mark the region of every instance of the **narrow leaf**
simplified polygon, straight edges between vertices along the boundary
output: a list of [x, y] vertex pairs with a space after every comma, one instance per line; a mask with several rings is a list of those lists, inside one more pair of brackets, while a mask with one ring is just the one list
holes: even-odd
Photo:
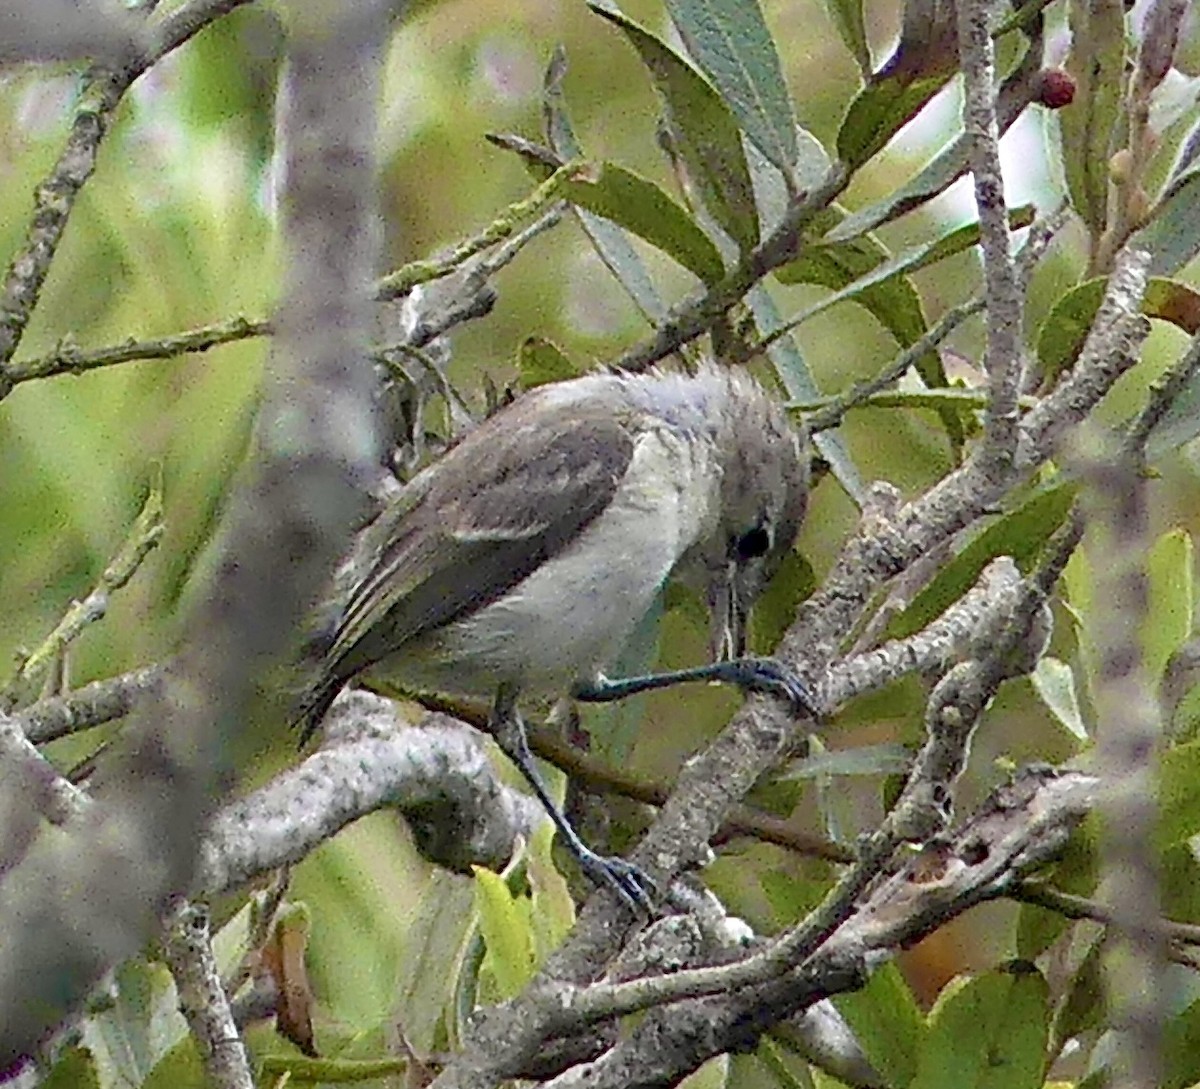
[[[844, 241], [870, 231], [883, 224], [894, 220], [922, 205], [946, 190], [966, 171], [968, 163], [968, 147], [965, 137], [960, 135], [940, 151], [931, 161], [906, 183], [893, 190], [880, 200], [849, 215], [826, 235], [826, 242]], [[1001, 87], [997, 101], [997, 112], [1001, 134], [1006, 132], [1029, 104], [1031, 81], [1022, 75], [1024, 64], [1023, 60]]]
[[1194, 604], [1193, 570], [1194, 562], [1192, 539], [1185, 529], [1175, 529], [1164, 534], [1157, 540], [1147, 556], [1148, 595], [1147, 614], [1141, 633], [1144, 665], [1151, 683], [1157, 686], [1163, 677], [1169, 660], [1191, 635]]
[[1163, 755], [1160, 770], [1159, 799], [1159, 825], [1156, 830], [1155, 841], [1160, 850], [1182, 842], [1200, 832], [1200, 742], [1189, 742], [1172, 748]]
[[560, 192], [567, 200], [628, 230], [663, 251], [703, 281], [712, 284], [724, 274], [724, 265], [717, 247], [695, 223], [688, 213], [655, 184], [612, 163], [603, 163], [597, 171], [581, 172], [564, 182]]
[[[835, 290], [833, 302], [826, 300], [805, 314], [801, 320], [841, 299], [850, 299], [869, 311], [902, 347], [908, 347], [926, 333], [927, 325], [917, 290], [900, 269], [888, 267], [891, 260], [885, 248], [872, 237], [863, 236], [842, 244], [808, 246], [802, 257], [778, 270], [780, 281], [817, 283]], [[947, 386], [947, 379], [938, 352], [927, 352], [917, 361], [916, 369], [927, 386], [935, 388]], [[942, 416], [952, 445], [958, 449], [964, 438], [958, 414], [951, 412]]]
[[575, 922], [575, 906], [566, 881], [553, 864], [552, 847], [555, 832], [551, 822], [545, 821], [533, 832], [528, 853], [528, 873], [530, 882], [532, 911], [531, 922], [533, 933], [536, 963], [540, 966], [549, 954], [560, 945]]
[[484, 867], [474, 867], [475, 883], [475, 900], [480, 926], [488, 951], [487, 965], [491, 968], [501, 999], [513, 998], [528, 983], [534, 972], [533, 936], [503, 878]]
[[[1078, 285], [1067, 292], [1054, 303], [1042, 324], [1037, 341], [1037, 352], [1044, 382], [1050, 382], [1073, 364], [1083, 346], [1103, 296], [1108, 279], [1099, 276]], [[1174, 324], [1190, 336], [1200, 332], [1200, 293], [1190, 286], [1179, 281], [1156, 277], [1149, 280], [1143, 304], [1143, 312], [1149, 317], [1164, 320]]]
[[1052, 1037], [1054, 1041], [1066, 1041], [1087, 1031], [1100, 1028], [1103, 1024], [1106, 1006], [1101, 957], [1104, 942], [1098, 938], [1091, 945], [1070, 981], [1065, 997], [1055, 1014]]
[[426, 885], [404, 943], [395, 989], [395, 1011], [403, 1021], [409, 1045], [424, 1055], [445, 1045], [448, 1038], [452, 1039], [453, 1019], [446, 1013], [456, 982], [462, 973], [468, 947], [474, 934], [474, 890], [471, 882], [458, 874], [435, 870]]
[[1200, 998], [1167, 1022], [1163, 1043], [1163, 1068], [1162, 1083], [1163, 1089], [1185, 1089], [1200, 1080]]
[[1175, 398], [1165, 414], [1152, 431], [1147, 445], [1149, 458], [1153, 462], [1169, 452], [1179, 448], [1200, 435], [1200, 380], [1194, 377], [1179, 396]]
[[1133, 235], [1130, 244], [1151, 253], [1151, 273], [1170, 276], [1176, 273], [1200, 253], [1200, 169], [1193, 168], [1174, 181], [1152, 212], [1150, 220]]
[[[628, 294], [645, 318], [653, 325], [665, 318], [668, 309], [650, 278], [640, 257], [622, 229], [600, 217], [576, 207], [575, 214], [600, 258]], [[555, 50], [547, 69], [543, 90], [543, 112], [546, 137], [553, 151], [565, 162], [582, 158], [582, 150], [575, 136], [566, 107], [561, 85], [566, 69], [566, 57], [561, 48]]]
[[1060, 482], [1037, 491], [1013, 510], [1003, 515], [982, 531], [961, 550], [914, 599], [907, 608], [892, 618], [887, 630], [888, 638], [904, 638], [922, 629], [965, 593], [976, 581], [986, 565], [998, 556], [1009, 555], [1024, 569], [1035, 559], [1045, 542], [1063, 522], [1074, 500], [1076, 485]]
[[649, 71], [664, 108], [666, 123], [674, 148], [702, 202], [713, 217], [744, 252], [758, 242], [759, 232], [752, 185], [737, 123], [727, 106], [700, 74], [675, 51], [619, 11], [593, 0], [590, 9], [620, 28], [636, 49]]
[[[820, 392], [794, 338], [787, 334], [772, 343], [767, 352], [788, 398], [798, 401], [819, 399]], [[836, 431], [828, 431], [814, 436], [813, 442], [822, 457], [829, 463], [831, 471], [848, 495], [861, 505], [866, 493], [863, 480], [843, 439]], [[767, 336], [784, 324], [770, 293], [761, 284], [755, 286], [746, 297], [761, 337]]]
[[776, 167], [789, 176], [797, 158], [796, 120], [775, 47], [757, 0], [667, 0], [667, 8], [692, 58], [716, 88], [748, 136]]
[[860, 166], [885, 147], [901, 128], [914, 118], [948, 81], [949, 73], [944, 73], [911, 81], [896, 75], [875, 77], [852, 101], [838, 132], [837, 145], [839, 156], [852, 170]]
[[1042, 701], [1058, 720], [1078, 741], [1085, 742], [1088, 738], [1088, 733], [1080, 712], [1073, 671], [1068, 664], [1059, 659], [1047, 656], [1039, 660], [1030, 678], [1035, 690]]
[[858, 991], [835, 996], [833, 1003], [846, 1022], [870, 1063], [889, 1086], [907, 1086], [917, 1070], [917, 1057], [926, 1032], [924, 1019], [906, 982], [894, 963], [889, 963], [874, 972], [865, 987]]
[[790, 763], [780, 777], [790, 779], [807, 779], [819, 776], [843, 777], [899, 774], [908, 768], [912, 759], [912, 752], [903, 745], [889, 743], [876, 745], [865, 745], [843, 750], [823, 751]]
[[862, 0], [825, 0], [825, 8], [844, 43], [850, 51], [864, 76], [869, 76], [872, 66], [872, 62], [866, 34]]
[[1123, 0], [1072, 0], [1069, 10], [1073, 52], [1066, 65], [1075, 82], [1075, 96], [1070, 108], [1060, 112], [1064, 172], [1072, 205], [1095, 238], [1105, 229], [1110, 156], [1115, 149], [1111, 146], [1115, 127], [1120, 115], [1125, 84], [1126, 50]]
[[[844, 300], [854, 298], [873, 286], [896, 276], [919, 270], [967, 250], [978, 244], [980, 233], [978, 223], [968, 223], [935, 240], [914, 246], [884, 260], [840, 290], [825, 298], [805, 312], [803, 321]], [[803, 259], [783, 265], [774, 274], [783, 283], [803, 282], [805, 278], [805, 263]], [[1010, 229], [1015, 230], [1029, 226], [1034, 220], [1034, 206], [1026, 205], [1012, 210], [1009, 215]], [[820, 245], [810, 248], [817, 251], [821, 249]]]

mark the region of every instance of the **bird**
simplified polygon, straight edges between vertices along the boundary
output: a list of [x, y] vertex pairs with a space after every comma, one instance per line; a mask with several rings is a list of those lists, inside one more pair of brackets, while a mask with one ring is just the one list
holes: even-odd
[[[298, 723], [307, 741], [341, 688], [354, 679], [377, 680], [411, 693], [490, 698], [492, 733], [532, 786], [587, 875], [610, 886], [634, 910], [649, 910], [654, 885], [638, 866], [588, 849], [548, 794], [531, 756], [517, 700], [537, 694], [600, 702], [689, 681], [719, 681], [778, 694], [800, 712], [815, 714], [811, 693], [794, 673], [775, 660], [745, 656], [745, 627], [750, 606], [790, 551], [806, 510], [810, 483], [807, 436], [745, 370], [705, 361], [692, 374], [660, 368], [641, 373], [599, 372], [533, 388], [494, 413], [408, 482], [363, 531], [322, 614], [312, 674], [299, 703]], [[702, 587], [712, 614], [711, 662], [683, 670], [612, 679], [605, 672], [672, 577]]]

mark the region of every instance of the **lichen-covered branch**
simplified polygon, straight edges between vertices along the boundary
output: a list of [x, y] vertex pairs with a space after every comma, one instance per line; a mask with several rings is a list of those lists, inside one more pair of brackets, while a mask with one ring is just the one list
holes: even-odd
[[232, 1015], [228, 996], [223, 988], [213, 949], [207, 908], [183, 903], [176, 909], [168, 923], [164, 951], [176, 984], [180, 1009], [200, 1049], [202, 1063], [210, 1085], [217, 1089], [254, 1089], [246, 1048]]

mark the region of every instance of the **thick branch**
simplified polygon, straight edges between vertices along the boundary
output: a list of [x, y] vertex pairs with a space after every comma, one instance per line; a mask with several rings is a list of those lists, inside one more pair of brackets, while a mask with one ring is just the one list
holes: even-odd
[[[333, 11], [330, 21], [307, 27], [291, 39], [292, 87], [283, 224], [287, 273], [261, 418], [257, 469], [232, 502], [213, 583], [188, 628], [190, 640], [169, 674], [165, 697], [124, 732], [116, 758], [96, 776], [96, 816], [84, 834], [39, 837], [20, 865], [5, 874], [0, 896], [0, 1064], [7, 1067], [30, 1050], [111, 965], [137, 952], [156, 929], [163, 903], [192, 882], [199, 829], [225, 788], [223, 770], [232, 756], [235, 724], [246, 719], [257, 681], [292, 638], [307, 606], [349, 539], [359, 481], [367, 479], [377, 461], [370, 409], [373, 376], [362, 362], [368, 337], [368, 296], [375, 263], [374, 137], [377, 90], [387, 6], [380, 0]], [[76, 192], [88, 175], [108, 117], [88, 119], [78, 169], [51, 214], [38, 220], [37, 260], [16, 262], [6, 287], [1, 360], [7, 360], [31, 309]], [[235, 3], [185, 5], [163, 19], [158, 56]], [[130, 79], [155, 57], [148, 55], [116, 77], [99, 80], [108, 112]]]

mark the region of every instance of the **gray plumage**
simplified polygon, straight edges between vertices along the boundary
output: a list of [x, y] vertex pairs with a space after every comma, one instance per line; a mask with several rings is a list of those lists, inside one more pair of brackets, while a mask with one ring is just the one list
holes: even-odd
[[324, 640], [317, 676], [305, 697], [302, 722], [306, 735], [315, 727], [339, 689], [357, 675], [377, 676], [410, 691], [493, 696], [500, 687], [558, 695], [602, 675], [668, 578], [675, 574], [704, 584], [716, 615], [714, 647], [727, 655], [741, 653], [739, 631], [750, 603], [790, 548], [806, 508], [809, 466], [803, 441], [780, 407], [744, 373], [706, 365], [695, 376], [658, 372], [637, 376], [597, 374], [531, 391], [485, 421], [411, 482], [363, 534], [349, 567], [349, 588]]

